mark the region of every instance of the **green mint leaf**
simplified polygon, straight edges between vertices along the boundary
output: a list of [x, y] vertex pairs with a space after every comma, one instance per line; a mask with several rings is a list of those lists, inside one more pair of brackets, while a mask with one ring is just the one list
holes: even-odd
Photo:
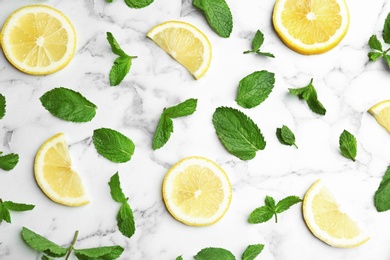
[[243, 78], [239, 83], [238, 91], [236, 101], [239, 105], [245, 108], [252, 108], [262, 103], [269, 95], [272, 91], [274, 87], [275, 80], [274, 73], [263, 70], [264, 71], [257, 71]]
[[74, 253], [79, 260], [92, 260], [90, 259], [99, 260], [107, 260], [116, 259], [120, 257], [124, 250], [121, 246], [104, 246], [106, 247], [101, 247], [85, 249], [76, 249], [75, 248]]
[[10, 213], [8, 209], [2, 205], [0, 209], [0, 214], [1, 214], [0, 218], [0, 222], [1, 224], [2, 220], [7, 221], [5, 222], [11, 223], [11, 218]]
[[368, 55], [369, 60], [372, 61], [376, 61], [382, 57], [383, 55], [383, 53], [379, 52], [369, 52]]
[[131, 8], [143, 8], [151, 4], [155, 0], [125, 0], [125, 3]]
[[298, 148], [296, 144], [295, 143], [295, 136], [294, 134], [287, 126], [283, 125], [282, 128], [277, 128], [276, 133], [276, 135], [280, 143], [287, 145], [293, 145], [297, 148]]
[[51, 260], [53, 259], [46, 256], [47, 255], [42, 255], [41, 260]]
[[384, 26], [382, 34], [383, 38], [385, 42], [385, 43], [390, 44], [390, 12], [387, 16], [387, 18], [385, 20]]
[[389, 166], [386, 171], [378, 188], [376, 192], [375, 191], [374, 202], [375, 206], [378, 212], [382, 212], [386, 211], [390, 209], [390, 166]]
[[252, 42], [252, 50], [255, 51], [259, 50], [262, 45], [264, 41], [264, 37], [263, 33], [259, 30], [257, 30], [257, 33], [256, 31], [255, 36]]
[[154, 134], [152, 146], [153, 150], [156, 150], [164, 146], [169, 139], [171, 135], [172, 132], [173, 134], [173, 123], [172, 119], [163, 113], [162, 114], [159, 120], [158, 125]]
[[380, 51], [381, 52], [383, 51], [381, 42], [378, 39], [376, 35], [372, 35], [370, 38], [368, 43], [370, 48], [376, 50]]
[[5, 95], [4, 97], [1, 93], [0, 96], [0, 119], [1, 119], [5, 116], [6, 110], [6, 102]]
[[13, 169], [17, 164], [19, 160], [19, 155], [17, 154], [12, 153], [10, 154], [4, 155], [0, 155], [0, 168], [4, 170], [9, 171]]
[[256, 51], [255, 53], [265, 56], [273, 58], [275, 58], [275, 57], [272, 53], [266, 52]]
[[97, 107], [78, 92], [66, 88], [61, 87], [50, 90], [40, 97], [40, 101], [45, 108], [47, 110], [54, 116], [67, 121], [76, 122], [88, 122], [92, 120], [95, 116]]
[[273, 217], [274, 213], [268, 206], [261, 206], [252, 211], [249, 217], [248, 222], [252, 224], [256, 224], [265, 222], [269, 220]]
[[210, 248], [205, 248], [198, 252], [194, 257], [197, 260], [235, 260], [235, 258], [233, 254], [229, 251], [225, 249], [221, 248], [220, 248], [208, 247]]
[[132, 57], [128, 56], [119, 56], [114, 62], [109, 74], [110, 85], [112, 86], [116, 86], [120, 84], [122, 80], [123, 80], [130, 70], [132, 63]]
[[182, 256], [178, 256], [178, 258], [177, 256], [175, 260], [183, 260], [183, 257]]
[[27, 245], [36, 250], [40, 252], [42, 252], [52, 257], [61, 257], [65, 256], [68, 250], [67, 248], [63, 248], [40, 235], [32, 231], [27, 228], [23, 227], [21, 232], [23, 240], [24, 240]]
[[5, 201], [4, 203], [3, 201], [3, 206], [7, 208], [8, 210], [15, 211], [20, 211], [18, 212], [24, 211], [28, 211], [32, 210], [35, 206], [36, 205], [27, 204], [15, 203], [11, 201]]
[[267, 195], [265, 199], [265, 205], [269, 207], [270, 209], [274, 209], [275, 207], [275, 202], [274, 198], [271, 198], [273, 197]]
[[218, 35], [225, 38], [229, 37], [232, 31], [233, 27], [233, 22], [232, 15], [230, 9], [225, 0], [193, 0], [193, 5], [203, 11], [210, 26]]
[[244, 252], [241, 259], [244, 260], [254, 260], [262, 251], [264, 247], [264, 245], [262, 244], [255, 244], [253, 245], [249, 245]]
[[297, 196], [289, 196], [283, 199], [278, 202], [275, 208], [275, 212], [277, 213], [281, 213], [287, 210], [292, 206], [300, 202], [302, 202], [302, 199]]
[[112, 196], [113, 200], [119, 203], [126, 203], [127, 201], [127, 199], [123, 192], [121, 188], [120, 183], [118, 172], [111, 177], [109, 184], [111, 196]]
[[94, 145], [100, 155], [104, 157], [113, 162], [119, 163], [123, 163], [129, 161], [134, 153], [135, 147], [134, 143], [129, 138], [117, 131], [111, 129], [105, 128], [95, 129], [92, 137]]
[[171, 118], [176, 118], [186, 116], [193, 114], [196, 110], [197, 104], [197, 99], [189, 99], [175, 106], [170, 107], [165, 109], [164, 112], [165, 115]]
[[107, 32], [106, 35], [107, 35], [107, 39], [111, 47], [112, 52], [117, 55], [120, 56], [128, 56], [121, 48], [117, 41], [116, 40], [111, 32]]
[[344, 130], [340, 136], [339, 141], [339, 147], [342, 155], [345, 157], [354, 161], [357, 153], [357, 143], [356, 139], [352, 134], [345, 130]]
[[326, 110], [319, 100], [318, 101], [317, 93], [313, 85], [312, 86], [313, 79], [311, 79], [310, 83], [306, 87], [293, 89], [289, 88], [290, 93], [299, 97], [299, 99], [304, 99], [307, 103], [310, 109], [314, 112], [321, 115], [325, 115], [326, 114]]
[[240, 111], [236, 109], [227, 107], [218, 107], [214, 113], [212, 121], [218, 137], [221, 142], [228, 152], [229, 152], [242, 160], [249, 160], [254, 158], [258, 150], [263, 150], [266, 145], [264, 138], [259, 128], [250, 118]]
[[128, 203], [126, 202], [127, 203], [123, 203], [117, 215], [117, 224], [120, 231], [123, 235], [129, 238], [135, 233], [135, 225], [133, 213]]
[[383, 56], [385, 60], [388, 67], [390, 68], [390, 55], [386, 54]]

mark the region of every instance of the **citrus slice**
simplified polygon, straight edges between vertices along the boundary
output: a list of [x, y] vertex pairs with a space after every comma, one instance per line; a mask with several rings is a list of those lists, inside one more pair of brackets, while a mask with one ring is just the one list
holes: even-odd
[[348, 8], [344, 0], [277, 0], [274, 7], [273, 16], [273, 23], [275, 30], [281, 39], [288, 47], [297, 52], [303, 54], [317, 54], [326, 52], [336, 46], [345, 36], [349, 26], [349, 13]]
[[45, 194], [52, 200], [60, 204], [71, 206], [80, 206], [88, 203], [89, 201], [78, 173], [73, 170], [66, 140], [64, 133], [59, 133], [44, 142], [38, 151], [35, 158], [34, 167], [35, 178], [38, 185]]
[[18, 69], [26, 73], [36, 75], [43, 75], [53, 73], [65, 67], [70, 61], [75, 53], [76, 45], [76, 34], [72, 25], [66, 16], [59, 11], [51, 7], [43, 5], [30, 5], [21, 8], [12, 13], [6, 21], [1, 32], [1, 43], [4, 54], [10, 63]]
[[210, 65], [212, 54], [212, 50], [211, 45], [207, 37], [201, 31], [191, 24], [179, 21], [168, 21], [153, 27], [146, 35], [151, 39], [160, 47], [182, 65], [197, 79], [201, 78], [207, 71]]
[[204, 226], [213, 224], [222, 218], [228, 209], [231, 201], [232, 191], [231, 185], [227, 175], [216, 163], [208, 159], [201, 157], [188, 157], [181, 160], [171, 167], [164, 178], [162, 189], [163, 199], [168, 210], [174, 218], [183, 223], [192, 226]]
[[385, 128], [389, 133], [390, 131], [390, 100], [385, 100], [378, 103], [369, 109], [368, 112], [372, 114], [379, 124]]
[[363, 233], [354, 221], [345, 213], [341, 210], [338, 204], [335, 200], [334, 197], [324, 185], [321, 180], [317, 180], [308, 190], [305, 195], [303, 202], [303, 214], [305, 222], [312, 233], [318, 238], [324, 242], [334, 247], [347, 248], [356, 247], [364, 243], [369, 240], [369, 237]]

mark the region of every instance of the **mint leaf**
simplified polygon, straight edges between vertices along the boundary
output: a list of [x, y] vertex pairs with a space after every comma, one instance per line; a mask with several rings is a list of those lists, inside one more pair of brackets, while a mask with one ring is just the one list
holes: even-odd
[[242, 256], [242, 260], [254, 260], [262, 251], [264, 247], [264, 245], [262, 244], [257, 244], [253, 245], [249, 245], [244, 252]]
[[98, 152], [98, 153], [112, 162], [121, 163], [129, 161], [134, 153], [135, 147], [134, 143], [127, 137], [119, 132], [108, 128], [101, 128], [94, 130], [93, 137], [92, 137], [94, 145]]
[[265, 205], [269, 207], [270, 208], [275, 208], [275, 202], [274, 198], [271, 197], [267, 195], [265, 199]]
[[129, 238], [135, 233], [135, 225], [133, 213], [128, 203], [123, 203], [117, 215], [117, 221], [118, 227], [121, 233], [125, 236]]
[[165, 109], [164, 112], [165, 115], [171, 118], [176, 118], [186, 116], [193, 114], [196, 110], [197, 104], [197, 99], [192, 99], [194, 98], [190, 99], [189, 99], [175, 106], [170, 107]]
[[45, 108], [47, 110], [54, 116], [67, 121], [76, 122], [88, 122], [92, 120], [96, 113], [97, 107], [78, 92], [62, 87], [61, 87], [50, 90], [40, 97], [40, 101]]
[[302, 200], [300, 197], [296, 196], [289, 196], [283, 199], [278, 202], [275, 208], [275, 212], [277, 213], [281, 213], [287, 210], [292, 206], [300, 202], [302, 202]]
[[275, 80], [274, 73], [263, 70], [264, 71], [257, 71], [245, 77], [241, 80], [239, 84], [237, 96], [236, 101], [239, 105], [245, 108], [252, 108], [262, 103], [269, 95], [272, 91], [274, 86]]
[[183, 260], [183, 257], [182, 256], [178, 256], [178, 258], [177, 256], [175, 260]]
[[27, 245], [36, 250], [40, 252], [42, 252], [52, 257], [61, 257], [65, 256], [68, 250], [67, 248], [63, 248], [38, 234], [35, 233], [27, 228], [23, 227], [21, 232], [23, 240], [24, 240]]
[[12, 153], [10, 154], [4, 155], [0, 155], [0, 168], [4, 170], [9, 171], [13, 169], [17, 164], [19, 160], [19, 155], [17, 154]]
[[[15, 203], [11, 201], [4, 201], [3, 204], [3, 206], [7, 208], [8, 210], [21, 212], [22, 211], [28, 211], [32, 210], [35, 206], [36, 205], [29, 204]], [[1, 200], [0, 202], [1, 204]]]
[[124, 250], [121, 246], [104, 246], [106, 247], [101, 247], [85, 249], [76, 249], [75, 248], [74, 253], [79, 260], [85, 260], [98, 259], [107, 260], [116, 259], [120, 257]]
[[6, 110], [6, 102], [5, 95], [4, 97], [1, 93], [0, 96], [0, 119], [1, 119], [5, 116]]
[[194, 257], [197, 260], [235, 260], [235, 258], [233, 254], [229, 251], [225, 249], [221, 248], [217, 248], [209, 247], [210, 248], [205, 248], [198, 252]]
[[111, 86], [116, 86], [120, 84], [122, 80], [123, 80], [130, 70], [132, 63], [132, 59], [138, 57], [134, 56], [130, 56], [128, 55], [123, 51], [114, 37], [111, 32], [107, 32], [107, 39], [111, 47], [113, 53], [119, 56], [114, 62], [114, 63], [110, 71], [109, 77]]
[[249, 160], [254, 158], [258, 150], [263, 150], [266, 145], [264, 138], [259, 128], [250, 118], [240, 111], [236, 109], [227, 107], [218, 107], [213, 115], [213, 124], [220, 141], [227, 150], [229, 152], [242, 160]]
[[282, 128], [277, 128], [276, 133], [276, 135], [280, 143], [287, 145], [293, 145], [297, 148], [298, 148], [296, 144], [295, 143], [295, 136], [294, 134], [287, 126], [283, 125]]
[[342, 155], [345, 157], [354, 161], [357, 153], [357, 143], [356, 139], [352, 134], [345, 130], [344, 130], [340, 136], [339, 139], [339, 147]]
[[382, 57], [383, 55], [383, 53], [379, 52], [369, 52], [368, 55], [369, 60], [372, 61], [376, 61]]
[[120, 186], [120, 182], [118, 172], [117, 171], [111, 178], [109, 183], [111, 196], [112, 196], [113, 200], [119, 203], [127, 203], [127, 199], [122, 190]]
[[143, 8], [151, 4], [155, 0], [125, 0], [125, 3], [131, 8]]
[[233, 22], [232, 15], [230, 9], [225, 0], [193, 0], [193, 5], [203, 11], [210, 26], [218, 35], [225, 38], [229, 37], [232, 31], [233, 27]]
[[370, 48], [376, 50], [380, 51], [381, 52], [383, 51], [381, 42], [378, 39], [376, 35], [372, 35], [370, 38], [368, 43]]
[[269, 57], [273, 58], [275, 57], [272, 53], [266, 52], [261, 52], [260, 49], [264, 41], [264, 37], [263, 33], [259, 30], [257, 30], [257, 31], [254, 38], [252, 42], [252, 50], [245, 51], [242, 53], [246, 54], [250, 53], [254, 53]]
[[5, 207], [3, 206], [5, 205], [1, 205], [0, 208], [0, 222], [1, 224], [2, 220], [6, 221], [7, 223], [11, 223], [11, 219], [9, 210]]
[[386, 171], [378, 188], [376, 192], [375, 191], [374, 202], [375, 206], [378, 212], [382, 212], [386, 211], [390, 209], [390, 166], [389, 166]]
[[41, 260], [51, 260], [53, 259], [46, 256], [47, 255], [42, 255]]
[[385, 43], [390, 44], [390, 13], [389, 13], [386, 18], [385, 21], [383, 30], [382, 35], [385, 42]]
[[261, 206], [252, 211], [252, 212], [249, 217], [248, 222], [252, 224], [256, 224], [265, 222], [269, 220], [273, 217], [274, 213], [268, 206]]
[[314, 112], [321, 115], [325, 115], [326, 114], [326, 110], [318, 99], [316, 90], [315, 89], [313, 85], [312, 86], [313, 79], [311, 79], [310, 83], [306, 87], [293, 89], [289, 88], [290, 93], [294, 95], [298, 96], [299, 99], [304, 99], [307, 103], [310, 109]]
[[388, 54], [384, 54], [383, 56], [385, 60], [388, 67], [390, 68], [390, 56]]
[[197, 103], [197, 99], [189, 99], [175, 106], [169, 107], [170, 108], [165, 108], [163, 112], [160, 117], [153, 139], [153, 143], [152, 145], [154, 151], [164, 146], [169, 139], [173, 130], [173, 123], [172, 118], [176, 118], [186, 116], [193, 114], [196, 110]]

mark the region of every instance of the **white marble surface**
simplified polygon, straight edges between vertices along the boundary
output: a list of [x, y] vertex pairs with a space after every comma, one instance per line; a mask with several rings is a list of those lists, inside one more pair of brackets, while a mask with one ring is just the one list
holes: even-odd
[[[102, 0], [52, 1], [0, 0], [0, 25], [16, 8], [34, 3], [51, 5], [66, 14], [75, 26], [78, 38], [76, 55], [68, 66], [55, 74], [44, 76], [32, 76], [16, 71], [0, 53], [0, 92], [7, 98], [7, 114], [0, 122], [0, 151], [19, 153], [20, 161], [14, 170], [0, 173], [0, 199], [35, 204], [34, 211], [12, 214], [13, 224], [0, 223], [0, 259], [39, 259], [39, 255], [24, 244], [20, 235], [21, 227], [25, 226], [61, 245], [68, 246], [76, 230], [80, 231], [78, 246], [82, 248], [116, 244], [126, 248], [120, 259], [174, 259], [179, 255], [189, 259], [204, 247], [224, 247], [239, 258], [248, 244], [262, 243], [266, 245], [258, 260], [323, 260], [334, 259], [357, 260], [390, 260], [390, 212], [378, 213], [373, 206], [373, 196], [390, 161], [390, 135], [365, 111], [379, 101], [390, 98], [390, 72], [383, 62], [369, 63], [367, 41], [372, 34], [380, 34], [385, 17], [390, 10], [390, 2], [385, 0], [369, 1], [347, 1], [351, 17], [350, 29], [342, 42], [330, 52], [315, 56], [303, 56], [288, 49], [275, 34], [271, 22], [271, 17], [274, 1], [245, 0], [239, 1], [227, 0], [234, 18], [234, 27], [230, 39], [218, 37], [209, 27], [203, 15], [193, 7], [190, 0], [157, 0], [149, 7], [139, 10], [127, 8], [122, 0], [115, 0], [111, 5]], [[189, 227], [173, 219], [164, 206], [161, 195], [162, 180], [168, 168], [182, 158], [191, 155], [205, 156], [219, 163], [229, 175], [233, 188], [233, 199], [227, 214], [217, 223], [208, 227]], [[371, 238], [366, 244], [354, 249], [339, 249], [328, 246], [313, 236], [304, 223], [299, 204], [279, 216], [279, 223], [269, 222], [256, 225], [248, 224], [247, 219], [251, 211], [262, 204], [267, 194], [278, 200], [289, 195], [303, 196], [311, 184], [319, 178], [323, 180], [345, 210]], [[36, 152], [44, 140], [59, 132], [65, 132], [73, 162], [82, 177], [92, 202], [84, 207], [70, 208], [54, 203], [41, 192], [33, 177], [33, 160]], [[197, 81], [182, 67], [144, 35], [153, 26], [164, 21], [174, 19], [190, 22], [203, 31], [208, 37], [213, 47], [213, 56], [210, 69], [203, 78]], [[218, 140], [210, 118], [218, 106], [230, 106], [242, 110], [259, 125], [267, 142], [266, 148], [250, 161], [242, 161], [227, 152]], [[63, 121], [52, 116], [40, 104], [39, 97], [47, 91], [60, 85], [80, 92], [98, 106], [97, 115], [91, 122], [80, 124]], [[101, 127], [113, 128], [130, 137], [136, 145], [135, 153], [130, 162], [115, 164], [98, 155], [91, 141], [92, 131]], [[244, 110], [235, 103], [238, 81], [255, 70], [266, 70], [276, 73], [275, 88], [267, 100], [256, 108]], [[189, 98], [198, 98], [198, 108], [194, 115], [174, 121], [175, 131], [166, 145], [157, 151], [152, 151], [151, 142], [161, 111]], [[136, 221], [136, 233], [129, 240], [118, 231], [115, 218], [119, 205], [111, 199], [107, 183], [115, 171], [119, 171], [123, 190], [130, 198]], [[118, 87], [109, 87], [108, 74], [115, 57], [106, 40], [106, 31], [111, 31], [126, 52], [139, 57], [134, 62], [130, 73]], [[312, 77], [320, 99], [327, 110], [326, 116], [316, 115], [302, 102], [288, 94], [288, 88], [306, 86]], [[355, 135], [358, 141], [357, 161], [353, 162], [341, 156], [338, 149], [338, 137], [345, 128]], [[258, 28], [266, 35], [263, 50], [275, 53], [276, 59], [241, 54], [251, 46], [252, 37]], [[299, 149], [282, 145], [276, 139], [275, 130], [284, 123], [295, 132]]]

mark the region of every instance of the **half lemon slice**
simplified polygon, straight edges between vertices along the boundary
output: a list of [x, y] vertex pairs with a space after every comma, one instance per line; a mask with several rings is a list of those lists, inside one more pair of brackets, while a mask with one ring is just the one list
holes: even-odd
[[383, 101], [378, 103], [372, 107], [367, 111], [371, 114], [372, 114], [379, 124], [385, 128], [389, 133], [390, 131], [390, 100], [385, 100]]

